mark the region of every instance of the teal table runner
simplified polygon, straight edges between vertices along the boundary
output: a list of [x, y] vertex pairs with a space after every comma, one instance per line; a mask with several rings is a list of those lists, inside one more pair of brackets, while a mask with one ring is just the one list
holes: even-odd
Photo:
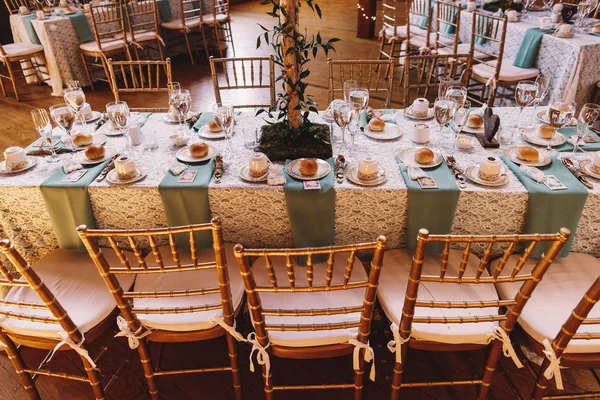
[[63, 182], [66, 176], [61, 167], [40, 185], [40, 190], [57, 237], [60, 248], [69, 250], [86, 251], [76, 231], [77, 226], [84, 224], [89, 228], [94, 229], [95, 223], [87, 189], [88, 185], [93, 182], [110, 160], [88, 168], [87, 173], [76, 182]]
[[[408, 191], [407, 247], [410, 252], [415, 250], [418, 231], [422, 228], [428, 229], [431, 234], [448, 234], [451, 230], [460, 192], [455, 180], [445, 163], [433, 169], [428, 169], [424, 171], [435, 180], [439, 189], [422, 189], [417, 181], [413, 181], [408, 176], [407, 167], [397, 158], [395, 159], [400, 169]], [[428, 254], [438, 254], [443, 251], [444, 243], [429, 243], [426, 250]]]
[[[335, 191], [333, 187], [334, 178], [333, 167], [333, 158], [327, 160], [331, 167], [331, 172], [325, 177], [320, 180], [321, 190], [304, 190], [304, 182], [293, 179], [285, 172], [286, 182], [284, 186], [284, 191], [288, 214], [290, 221], [295, 248], [328, 246], [333, 244], [335, 203]], [[314, 257], [313, 262], [323, 262], [327, 260], [327, 255], [320, 257]], [[298, 257], [298, 263], [303, 266], [306, 262], [306, 257]], [[287, 160], [286, 165], [291, 161]]]
[[[553, 157], [550, 166], [538, 167], [547, 175], [554, 175], [569, 189], [552, 191], [542, 183], [538, 184], [518, 168], [516, 164], [502, 156], [501, 158], [526, 188], [529, 194], [528, 207], [524, 233], [528, 234], [537, 233], [557, 233], [561, 227], [565, 227], [571, 229], [571, 236], [561, 251], [558, 257], [565, 257], [569, 254], [571, 244], [575, 236], [579, 220], [587, 199], [588, 192], [572, 173], [564, 167], [560, 161]], [[541, 257], [544, 251], [548, 248], [549, 244], [537, 244], [531, 257]]]
[[[592, 143], [581, 143], [581, 148], [586, 151], [600, 151], [600, 137], [590, 130], [588, 134], [598, 140], [598, 142]], [[575, 127], [570, 127], [566, 128], [562, 128], [557, 131], [562, 134], [568, 138], [576, 136], [577, 128]], [[558, 152], [568, 152], [573, 150], [574, 146], [568, 141], [562, 145], [554, 147]]]
[[533, 67], [539, 51], [539, 49], [543, 35], [549, 31], [547, 30], [542, 30], [538, 28], [531, 28], [526, 31], [522, 42], [517, 53], [513, 63], [514, 66], [522, 68], [529, 68]]
[[[165, 211], [167, 217], [167, 221], [170, 226], [175, 226], [204, 223], [210, 222], [211, 216], [208, 197], [208, 186], [213, 174], [214, 159], [211, 159], [208, 163], [201, 165], [188, 166], [188, 170], [196, 170], [198, 172], [193, 183], [178, 183], [179, 176], [175, 176], [168, 172], [159, 185], [158, 188]], [[212, 237], [210, 231], [196, 233], [196, 241], [198, 248], [207, 248], [212, 246]], [[189, 234], [179, 234], [175, 236], [178, 247], [184, 249], [189, 249]]]
[[66, 15], [70, 20], [77, 35], [80, 42], [83, 43], [92, 41], [96, 40], [87, 18], [84, 13], [76, 13], [71, 15]]
[[23, 16], [22, 19], [24, 27], [26, 31], [31, 42], [34, 44], [40, 45], [41, 44], [38, 36], [32, 24], [32, 20], [36, 19], [36, 17], [35, 12], [33, 15]]
[[156, 3], [160, 19], [163, 22], [169, 22], [173, 20], [172, 14], [169, 2], [168, 0], [157, 0]]

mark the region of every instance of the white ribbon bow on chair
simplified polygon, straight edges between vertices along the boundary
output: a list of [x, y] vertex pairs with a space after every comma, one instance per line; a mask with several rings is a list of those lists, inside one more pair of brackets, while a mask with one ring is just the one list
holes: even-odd
[[518, 368], [524, 368], [516, 353], [512, 345], [510, 338], [502, 328], [497, 325], [494, 330], [494, 338], [498, 340], [502, 341], [502, 348], [504, 356], [510, 357]]
[[355, 346], [353, 353], [353, 370], [359, 370], [359, 363], [360, 349], [365, 349], [364, 359], [367, 363], [372, 361], [370, 373], [369, 377], [371, 381], [375, 382], [375, 358], [374, 351], [367, 341], [367, 343], [363, 343], [355, 339], [350, 339], [348, 344]]
[[556, 355], [548, 339], [544, 339], [543, 343], [544, 347], [543, 353], [550, 362], [549, 366], [544, 372], [544, 377], [549, 380], [554, 376], [557, 389], [562, 390], [564, 389], [560, 369], [560, 359], [556, 357]]
[[127, 322], [122, 316], [117, 316], [117, 324], [120, 331], [113, 337], [127, 337], [129, 346], [132, 349], [136, 349], [139, 345], [139, 340], [149, 335], [153, 331], [149, 330], [140, 335], [140, 333], [144, 327], [142, 326], [135, 332], [131, 331]]
[[57, 333], [62, 339], [54, 348], [51, 353], [50, 357], [48, 358], [48, 362], [52, 359], [56, 351], [64, 345], [68, 345], [71, 349], [75, 351], [89, 362], [93, 369], [98, 369], [94, 361], [90, 356], [87, 350], [81, 347], [85, 340], [83, 333], [82, 334], [82, 341], [78, 344], [72, 341], [69, 336], [65, 331], [62, 330]]
[[394, 339], [389, 341], [387, 345], [389, 351], [396, 354], [396, 363], [401, 363], [402, 361], [401, 346], [406, 343], [409, 342], [410, 338], [404, 339], [401, 338], [398, 325], [395, 323], [390, 324], [390, 328], [393, 334]]
[[486, 86], [490, 86], [493, 88], [491, 89], [496, 89], [497, 85], [496, 79], [494, 77], [490, 77], [486, 83], [485, 87]]

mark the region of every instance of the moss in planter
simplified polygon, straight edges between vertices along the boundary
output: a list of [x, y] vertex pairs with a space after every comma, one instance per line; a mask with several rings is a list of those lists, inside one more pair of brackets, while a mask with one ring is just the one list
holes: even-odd
[[332, 156], [332, 148], [330, 142], [330, 131], [328, 125], [309, 123], [300, 128], [300, 134], [290, 134], [288, 125], [282, 121], [277, 123], [261, 126], [262, 133], [259, 146], [259, 150], [265, 154], [271, 161], [285, 161], [286, 159], [309, 158], [317, 158], [326, 159]]

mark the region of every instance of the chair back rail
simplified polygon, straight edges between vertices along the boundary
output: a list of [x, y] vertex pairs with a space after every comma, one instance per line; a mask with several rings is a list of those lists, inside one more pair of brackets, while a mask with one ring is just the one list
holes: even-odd
[[202, 15], [203, 10], [202, 9], [202, 2], [197, 0], [180, 0], [180, 17], [183, 25], [187, 28], [188, 23], [196, 19], [200, 19]]
[[212, 15], [214, 21], [217, 21], [217, 15], [225, 15], [230, 18], [230, 7], [229, 0], [207, 0], [202, 2], [203, 11], [201, 14], [202, 21], [208, 15]]
[[402, 25], [400, 19], [400, 8], [402, 3], [398, 0], [382, 0], [382, 16], [383, 34], [385, 34], [386, 30], [390, 28], [392, 29], [392, 36], [394, 37], [398, 36], [398, 27]]
[[104, 42], [110, 42], [118, 40], [122, 40], [125, 46], [127, 45], [125, 26], [125, 18], [121, 2], [117, 2], [115, 3], [109, 3], [101, 5], [91, 5], [90, 11], [92, 24], [92, 28], [97, 45], [100, 50]]
[[432, 15], [432, 8], [430, 0], [411, 0], [409, 5], [406, 10], [407, 25], [407, 40], [410, 46], [410, 39], [414, 37], [420, 37], [424, 39], [426, 49], [430, 47], [430, 38]]
[[[434, 47], [437, 51], [440, 48], [449, 48], [451, 53], [456, 54], [458, 49], [460, 27], [461, 5], [450, 2], [442, 1], [436, 1], [436, 37]], [[445, 42], [449, 40], [453, 41], [452, 46]]]
[[5, 5], [10, 15], [11, 14], [18, 14], [20, 6], [25, 6], [28, 10], [33, 11], [41, 8], [37, 2], [33, 0], [4, 0]]

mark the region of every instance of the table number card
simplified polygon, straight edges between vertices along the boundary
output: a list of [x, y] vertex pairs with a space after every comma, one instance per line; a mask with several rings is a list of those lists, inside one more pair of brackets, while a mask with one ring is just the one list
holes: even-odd
[[76, 182], [80, 180], [88, 171], [86, 170], [77, 170], [68, 174], [63, 180], [63, 182]]
[[316, 180], [314, 181], [304, 181], [304, 189], [307, 190], [317, 190], [321, 189], [320, 181]]
[[198, 172], [197, 170], [186, 170], [180, 175], [177, 181], [179, 183], [193, 183], [195, 179]]

